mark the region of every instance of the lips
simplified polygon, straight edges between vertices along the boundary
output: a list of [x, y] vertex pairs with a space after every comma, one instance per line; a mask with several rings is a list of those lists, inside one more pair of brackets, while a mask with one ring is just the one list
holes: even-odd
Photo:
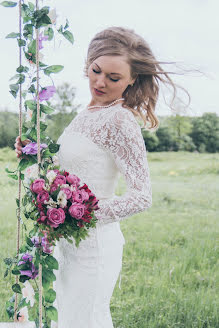
[[94, 90], [97, 95], [102, 95], [106, 93], [95, 88], [94, 89]]

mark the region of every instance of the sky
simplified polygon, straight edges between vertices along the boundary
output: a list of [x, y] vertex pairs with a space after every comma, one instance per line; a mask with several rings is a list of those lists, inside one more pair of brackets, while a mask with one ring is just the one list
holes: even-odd
[[[121, 26], [133, 29], [148, 42], [157, 60], [164, 61], [177, 62], [179, 75], [171, 75], [172, 80], [187, 90], [191, 97], [191, 103], [184, 114], [191, 116], [199, 116], [206, 112], [216, 112], [219, 116], [219, 99], [218, 95], [219, 83], [219, 21], [218, 17], [219, 7], [219, 0], [112, 0], [108, 1], [102, 0], [82, 0], [78, 1], [68, 0], [45, 0], [39, 2], [40, 6], [47, 5], [51, 8], [56, 8], [57, 14], [57, 26], [67, 18], [75, 40], [73, 45], [58, 35], [53, 42], [44, 42], [45, 47], [42, 52], [44, 56], [43, 63], [64, 65], [64, 71], [52, 76], [56, 87], [66, 81], [76, 88], [75, 104], [80, 104], [82, 109], [90, 102], [90, 94], [88, 81], [84, 76], [83, 69], [89, 43], [96, 33], [110, 26]], [[18, 100], [13, 98], [9, 91], [10, 78], [14, 75], [18, 62], [18, 48], [15, 39], [5, 39], [5, 36], [11, 32], [18, 32], [18, 8], [5, 8], [0, 5], [0, 60], [1, 64], [0, 85], [0, 93], [1, 99], [0, 110], [7, 108], [12, 111], [18, 111]], [[171, 115], [172, 111], [165, 103], [161, 93], [155, 112], [159, 115]], [[44, 85], [50, 85], [51, 81], [42, 76], [41, 81]], [[164, 87], [163, 94], [168, 97], [168, 91]], [[183, 100], [187, 101], [185, 95], [180, 94]], [[164, 65], [162, 67], [170, 70], [170, 66]], [[181, 73], [184, 68], [184, 74]]]

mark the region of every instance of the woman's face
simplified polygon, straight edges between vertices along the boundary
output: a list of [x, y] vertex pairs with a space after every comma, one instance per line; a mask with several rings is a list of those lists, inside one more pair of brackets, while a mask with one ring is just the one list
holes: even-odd
[[88, 69], [89, 85], [92, 97], [91, 101], [89, 105], [91, 106], [96, 105], [105, 105], [109, 104], [115, 100], [121, 98], [123, 93], [129, 84], [133, 84], [135, 79], [131, 79], [130, 72], [130, 66], [127, 62], [126, 57], [122, 56], [101, 56], [92, 62]]

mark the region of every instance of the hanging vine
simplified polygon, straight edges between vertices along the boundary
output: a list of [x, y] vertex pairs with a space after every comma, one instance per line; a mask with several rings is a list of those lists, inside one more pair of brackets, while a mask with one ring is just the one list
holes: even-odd
[[[23, 154], [15, 171], [6, 168], [9, 177], [19, 181], [18, 199], [16, 197], [17, 209], [17, 251], [15, 256], [4, 259], [6, 267], [5, 278], [9, 273], [16, 276], [16, 283], [12, 285], [13, 295], [6, 303], [6, 308], [9, 318], [14, 318], [14, 321], [34, 321], [38, 328], [50, 328], [52, 320], [58, 321], [58, 313], [53, 304], [56, 298], [56, 293], [52, 285], [56, 278], [53, 270], [58, 270], [59, 263], [52, 255], [54, 246], [60, 238], [64, 238], [78, 247], [80, 241], [88, 236], [89, 228], [96, 226], [95, 210], [99, 209], [98, 201], [86, 184], [80, 185], [80, 178], [61, 169], [55, 155], [58, 151], [60, 146], [52, 141], [45, 133], [46, 128], [45, 117], [54, 111], [48, 101], [56, 91], [52, 76], [63, 70], [63, 65], [51, 65], [43, 63], [43, 55], [41, 51], [44, 47], [44, 43], [51, 41], [59, 34], [73, 44], [74, 40], [72, 33], [68, 30], [69, 24], [67, 18], [65, 23], [57, 27], [55, 10], [47, 6], [38, 7], [38, 0], [34, 3], [19, 0], [19, 2], [4, 1], [0, 4], [5, 7], [19, 7], [19, 32], [11, 32], [5, 37], [16, 39], [19, 50], [19, 65], [16, 69], [16, 73], [10, 80], [16, 81], [9, 85], [11, 95], [16, 98], [19, 92], [19, 134], [22, 140], [29, 139], [30, 143], [22, 149]], [[26, 232], [24, 242], [20, 246], [20, 223], [24, 227]], [[42, 86], [41, 81], [42, 74], [51, 80], [52, 85]], [[22, 126], [22, 113], [23, 101], [25, 111], [28, 118]], [[29, 232], [24, 222], [25, 218], [32, 223]], [[21, 180], [25, 191], [24, 195], [21, 201]], [[22, 53], [26, 63], [22, 64]]]

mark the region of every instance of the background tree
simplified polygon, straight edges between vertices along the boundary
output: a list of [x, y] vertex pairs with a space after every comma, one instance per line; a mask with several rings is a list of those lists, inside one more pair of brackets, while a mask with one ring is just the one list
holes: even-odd
[[55, 143], [58, 138], [62, 133], [65, 128], [72, 120], [77, 114], [77, 109], [81, 106], [75, 104], [75, 94], [76, 88], [70, 85], [70, 84], [66, 82], [56, 88], [56, 93], [49, 103], [55, 110], [53, 114], [47, 116], [48, 121], [47, 134]]
[[208, 112], [210, 113], [204, 113], [201, 117], [197, 117], [193, 118], [193, 125], [192, 130], [189, 135], [191, 136], [199, 152], [205, 152], [205, 151], [214, 153], [219, 151], [219, 118], [216, 113], [212, 113]]

